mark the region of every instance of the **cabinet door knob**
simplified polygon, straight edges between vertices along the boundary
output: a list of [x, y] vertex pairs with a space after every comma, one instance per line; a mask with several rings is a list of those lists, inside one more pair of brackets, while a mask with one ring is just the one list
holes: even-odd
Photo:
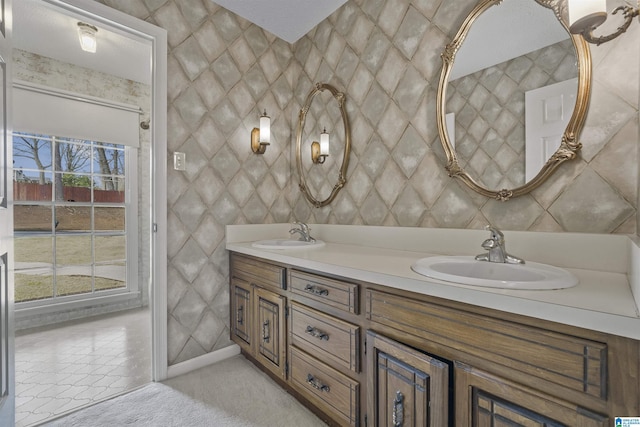
[[319, 339], [322, 340], [328, 341], [330, 336], [326, 333], [316, 328], [309, 325], [308, 327], [307, 325], [305, 332], [310, 335]]
[[307, 377], [307, 383], [313, 387], [314, 388], [323, 392], [329, 392], [330, 390], [329, 386], [324, 384], [323, 384], [315, 378], [312, 374], [308, 374]]
[[392, 421], [394, 427], [402, 427], [404, 420], [404, 396], [400, 391], [396, 391], [396, 396], [393, 402], [392, 415]]

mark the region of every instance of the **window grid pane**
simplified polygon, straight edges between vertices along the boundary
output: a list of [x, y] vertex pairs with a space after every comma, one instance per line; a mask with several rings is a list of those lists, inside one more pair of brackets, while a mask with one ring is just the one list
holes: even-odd
[[[16, 233], [23, 233], [21, 244], [29, 248], [28, 253], [35, 253], [35, 245], [49, 247], [48, 251], [41, 252], [36, 261], [25, 255], [16, 268], [16, 302], [28, 301], [97, 292], [112, 289], [127, 288], [126, 278], [125, 167], [125, 147], [121, 145], [14, 132], [14, 146], [18, 150], [14, 180], [14, 191], [16, 195]], [[49, 237], [33, 237], [40, 236], [44, 233]]]

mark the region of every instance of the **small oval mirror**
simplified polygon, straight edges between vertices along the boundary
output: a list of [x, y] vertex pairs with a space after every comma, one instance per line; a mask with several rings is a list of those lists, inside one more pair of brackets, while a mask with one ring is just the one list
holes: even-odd
[[458, 178], [478, 193], [503, 201], [529, 192], [543, 183], [562, 162], [576, 158], [581, 146], [577, 139], [584, 123], [590, 95], [591, 73], [590, 51], [582, 37], [570, 35], [567, 29], [565, 3], [560, 0], [481, 0], [465, 20], [455, 37], [442, 54], [443, 64], [438, 91], [437, 110], [438, 129], [447, 160], [446, 168], [450, 176]]
[[[344, 94], [331, 85], [324, 83], [317, 83], [307, 96], [304, 106], [300, 111], [296, 137], [296, 162], [299, 179], [299, 188], [308, 200], [316, 207], [321, 207], [327, 205], [333, 201], [339, 191], [346, 183], [346, 175], [349, 161], [351, 142], [349, 123], [345, 108], [345, 98]], [[333, 172], [338, 168], [337, 177], [333, 178]]]

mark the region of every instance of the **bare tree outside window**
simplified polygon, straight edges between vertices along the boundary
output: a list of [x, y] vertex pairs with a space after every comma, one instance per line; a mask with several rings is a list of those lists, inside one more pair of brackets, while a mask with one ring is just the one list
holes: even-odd
[[123, 175], [124, 159], [123, 160], [124, 152], [121, 150], [115, 150], [113, 144], [107, 144], [100, 142], [96, 142], [95, 145], [100, 174], [104, 175], [101, 189], [106, 190], [119, 190], [119, 176]]
[[39, 172], [39, 179], [38, 183], [42, 185], [46, 184], [45, 171], [51, 169], [51, 144], [49, 141], [40, 139], [35, 137], [28, 137], [22, 136], [18, 138], [14, 138], [13, 154], [14, 158], [23, 158], [33, 160]]

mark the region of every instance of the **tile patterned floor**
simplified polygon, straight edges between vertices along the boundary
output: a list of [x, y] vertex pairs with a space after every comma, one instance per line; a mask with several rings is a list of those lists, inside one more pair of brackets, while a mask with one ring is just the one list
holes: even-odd
[[138, 309], [114, 314], [94, 317], [80, 321], [67, 322], [59, 325], [16, 332], [15, 346], [16, 384], [16, 427], [22, 427], [37, 424], [65, 412], [88, 405], [147, 383], [151, 377], [151, 317], [148, 309]]

